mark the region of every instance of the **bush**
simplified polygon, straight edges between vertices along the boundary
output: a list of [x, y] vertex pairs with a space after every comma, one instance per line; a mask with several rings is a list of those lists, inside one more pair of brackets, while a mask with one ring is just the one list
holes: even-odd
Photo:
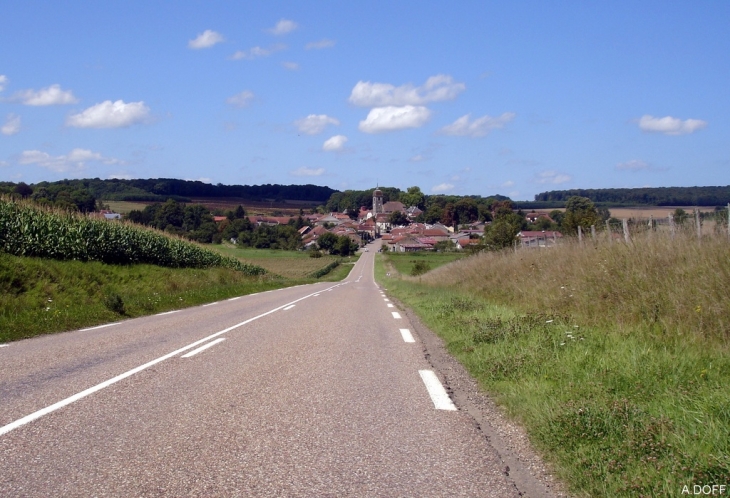
[[414, 263], [411, 273], [412, 276], [418, 276], [423, 274], [429, 271], [431, 267], [426, 261], [419, 260]]

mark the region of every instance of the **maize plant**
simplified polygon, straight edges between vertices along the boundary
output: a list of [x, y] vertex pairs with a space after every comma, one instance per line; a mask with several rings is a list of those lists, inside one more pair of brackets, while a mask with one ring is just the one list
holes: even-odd
[[63, 260], [98, 261], [114, 264], [124, 264], [143, 263], [176, 268], [190, 267], [195, 268], [224, 267], [234, 269], [248, 275], [260, 275], [267, 271], [258, 266], [243, 263], [234, 258], [226, 257], [190, 242], [168, 236], [150, 229], [123, 223], [90, 218], [86, 216], [45, 209], [22, 202], [0, 199], [0, 251], [19, 256], [30, 256]]

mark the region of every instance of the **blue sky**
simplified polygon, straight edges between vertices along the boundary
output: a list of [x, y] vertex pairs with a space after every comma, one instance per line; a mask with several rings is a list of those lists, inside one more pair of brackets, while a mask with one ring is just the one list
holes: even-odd
[[472, 1], [450, 2], [381, 1], [191, 2], [39, 2], [3, 1], [0, 61], [0, 181], [51, 181], [67, 178], [180, 178], [227, 184], [317, 184], [339, 189], [419, 185], [425, 193], [502, 194], [517, 200], [530, 199], [538, 192], [555, 189], [660, 186], [728, 185], [730, 177], [730, 3], [725, 1]]

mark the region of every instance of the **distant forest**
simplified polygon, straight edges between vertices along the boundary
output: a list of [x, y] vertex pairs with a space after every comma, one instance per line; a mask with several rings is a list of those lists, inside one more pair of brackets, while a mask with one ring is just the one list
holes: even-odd
[[535, 196], [535, 201], [544, 202], [564, 202], [573, 196], [587, 197], [599, 205], [642, 205], [665, 206], [726, 206], [730, 199], [730, 186], [709, 186], [705, 187], [669, 187], [647, 188], [591, 189], [577, 189], [543, 192]]
[[[189, 202], [194, 197], [236, 197], [251, 200], [273, 200], [277, 201], [290, 200], [309, 201], [313, 204], [323, 204], [337, 191], [330, 188], [313, 185], [282, 185], [272, 184], [250, 186], [242, 185], [214, 185], [201, 182], [175, 179], [113, 179], [103, 180], [96, 179], [65, 180], [54, 182], [41, 182], [30, 186], [34, 192], [40, 189], [53, 192], [58, 190], [73, 191], [83, 190], [89, 192], [95, 199], [107, 201], [165, 201], [170, 198], [183, 202]], [[0, 192], [5, 187], [15, 187], [13, 183], [0, 183]]]

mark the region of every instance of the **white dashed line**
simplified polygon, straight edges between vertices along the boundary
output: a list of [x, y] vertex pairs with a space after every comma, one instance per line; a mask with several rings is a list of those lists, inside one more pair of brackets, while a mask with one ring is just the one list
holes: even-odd
[[434, 404], [435, 408], [441, 410], [456, 411], [457, 409], [449, 397], [443, 386], [434, 372], [430, 370], [419, 370], [419, 373], [423, 381]]
[[286, 311], [291, 309], [295, 307], [295, 305], [291, 305], [289, 306], [288, 306], [284, 308], [283, 307], [283, 311]]
[[114, 323], [106, 324], [98, 326], [87, 328], [81, 329], [78, 331], [87, 331], [99, 329], [112, 326], [118, 325], [122, 322], [116, 322]]
[[4, 344], [0, 344], [0, 348], [4, 347], [8, 347], [10, 345]]
[[221, 337], [202, 346], [182, 356], [181, 358], [188, 358], [193, 356], [219, 343], [225, 340], [225, 338]]
[[203, 305], [201, 306], [204, 307], [215, 305], [219, 303], [217, 302], [212, 302], [214, 303], [210, 303]]
[[395, 306], [394, 305], [390, 303], [389, 304], [388, 302], [387, 307], [391, 308]]
[[389, 302], [389, 299], [388, 298], [384, 298], [385, 303], [386, 302]]
[[399, 329], [405, 343], [414, 343], [415, 341], [409, 329]]
[[[136, 374], [170, 358], [177, 356], [183, 352], [189, 350], [214, 338], [278, 311], [287, 306], [311, 297], [314, 294], [309, 294], [289, 303], [275, 308], [243, 321], [178, 349], [125, 372], [110, 379], [64, 399], [12, 422], [4, 426], [0, 427], [0, 436], [53, 412], [71, 404], [90, 395]], [[115, 325], [121, 322], [105, 325], [108, 326]], [[336, 284], [333, 288], [342, 284]]]
[[401, 319], [401, 315], [397, 312], [392, 312], [393, 318], [396, 319]]

